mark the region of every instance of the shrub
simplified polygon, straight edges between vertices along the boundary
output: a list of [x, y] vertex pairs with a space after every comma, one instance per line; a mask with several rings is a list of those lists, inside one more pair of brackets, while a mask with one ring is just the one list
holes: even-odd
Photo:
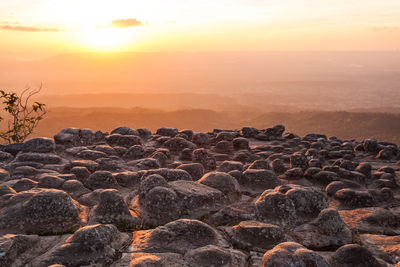
[[[46, 113], [45, 104], [37, 102], [30, 103], [31, 97], [41, 92], [42, 86], [37, 89], [26, 88], [20, 95], [14, 92], [6, 92], [0, 89], [0, 99], [2, 99], [5, 106], [3, 109], [7, 114], [8, 120], [6, 130], [0, 131], [0, 138], [4, 140], [9, 144], [23, 142], [32, 132]], [[6, 119], [0, 116], [0, 122]]]

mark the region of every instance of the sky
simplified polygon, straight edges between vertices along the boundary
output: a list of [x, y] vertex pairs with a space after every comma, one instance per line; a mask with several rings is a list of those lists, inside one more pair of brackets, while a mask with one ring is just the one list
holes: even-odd
[[14, 55], [43, 55], [67, 52], [102, 51], [183, 51], [187, 52], [208, 51], [283, 51], [344, 50], [348, 51], [383, 50], [400, 50], [400, 1], [396, 0], [259, 0], [203, 0], [199, 1], [185, 0], [70, 0], [0, 0], [0, 55], [12, 57]]

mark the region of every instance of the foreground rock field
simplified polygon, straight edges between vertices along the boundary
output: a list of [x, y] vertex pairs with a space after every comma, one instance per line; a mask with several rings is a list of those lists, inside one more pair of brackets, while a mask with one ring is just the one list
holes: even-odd
[[362, 141], [340, 139], [319, 134], [309, 134], [303, 137], [285, 131], [285, 126], [277, 125], [262, 131], [248, 126], [240, 130], [215, 130], [209, 134], [171, 128], [159, 128], [155, 134], [146, 129], [116, 128], [110, 134], [86, 129], [64, 129], [52, 138], [33, 138], [23, 143], [0, 147], [0, 266], [222, 266], [337, 267], [400, 266], [400, 151], [396, 144], [371, 139]]

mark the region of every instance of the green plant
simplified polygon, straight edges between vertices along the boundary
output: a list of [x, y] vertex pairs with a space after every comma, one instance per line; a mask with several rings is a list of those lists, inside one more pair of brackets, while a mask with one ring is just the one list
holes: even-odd
[[[14, 143], [21, 143], [30, 135], [43, 117], [47, 113], [45, 104], [37, 102], [30, 103], [31, 97], [41, 92], [42, 86], [37, 89], [26, 88], [20, 95], [14, 92], [6, 92], [0, 89], [0, 99], [2, 99], [5, 106], [3, 109], [7, 114], [8, 119], [7, 124], [7, 129], [0, 132], [0, 138], [4, 140], [9, 144]], [[0, 116], [0, 122], [6, 119]]]

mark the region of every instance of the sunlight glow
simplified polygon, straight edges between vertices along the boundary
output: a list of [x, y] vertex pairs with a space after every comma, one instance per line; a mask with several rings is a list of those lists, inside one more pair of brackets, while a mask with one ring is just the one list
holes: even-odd
[[107, 51], [117, 50], [123, 48], [127, 43], [129, 39], [130, 35], [130, 31], [126, 29], [119, 29], [107, 27], [101, 28], [89, 29], [82, 32], [82, 37], [86, 47], [87, 46], [92, 47], [94, 50]]

